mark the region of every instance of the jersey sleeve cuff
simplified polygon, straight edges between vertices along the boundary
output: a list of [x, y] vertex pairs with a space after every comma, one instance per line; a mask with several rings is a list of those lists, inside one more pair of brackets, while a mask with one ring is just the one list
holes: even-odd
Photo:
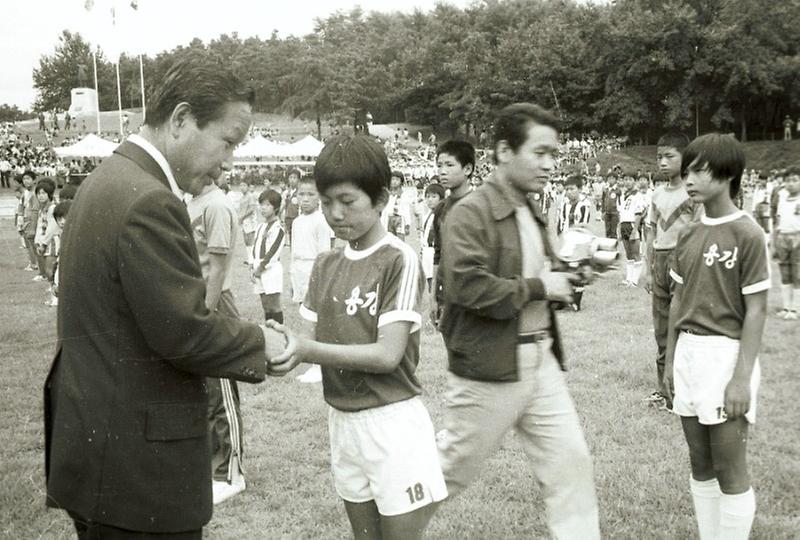
[[677, 283], [682, 285], [684, 282], [683, 278], [674, 271], [674, 270], [670, 269], [669, 274], [672, 279]]
[[742, 288], [742, 295], [748, 295], [758, 293], [767, 290], [771, 289], [771, 278], [766, 278], [768, 279], [749, 285]]
[[311, 322], [316, 323], [318, 322], [318, 318], [317, 313], [309, 309], [303, 304], [300, 305], [299, 312], [300, 316], [304, 319]]
[[421, 318], [421, 314], [412, 310], [396, 310], [381, 314], [378, 319], [378, 328], [396, 322], [411, 322], [412, 326], [409, 333], [414, 333], [420, 329], [422, 320]]

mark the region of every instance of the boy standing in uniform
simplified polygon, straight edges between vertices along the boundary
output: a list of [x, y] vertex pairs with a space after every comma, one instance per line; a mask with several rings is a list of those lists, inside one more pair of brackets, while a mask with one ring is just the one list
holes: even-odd
[[800, 312], [800, 167], [795, 166], [786, 170], [784, 188], [786, 192], [786, 197], [780, 199], [777, 209], [777, 230], [775, 250], [781, 273], [782, 308], [777, 315], [786, 320], [797, 320]]
[[[582, 227], [588, 226], [590, 219], [591, 202], [581, 191], [583, 184], [583, 180], [580, 174], [576, 174], [571, 176], [564, 182], [565, 196], [558, 213], [557, 232], [560, 236], [565, 231], [575, 226]], [[574, 290], [573, 299], [571, 306], [574, 311], [581, 311], [582, 296], [584, 289], [582, 286], [576, 286]]]
[[618, 204], [622, 191], [617, 184], [617, 177], [616, 173], [609, 174], [607, 184], [602, 195], [601, 209], [605, 228], [605, 237], [617, 239], [617, 227], [619, 223], [619, 217]]
[[283, 323], [283, 314], [281, 304], [281, 295], [283, 291], [283, 266], [281, 262], [281, 253], [284, 241], [284, 231], [278, 218], [278, 214], [281, 207], [282, 200], [279, 193], [267, 187], [259, 196], [259, 205], [261, 214], [264, 221], [259, 227], [256, 232], [252, 256], [253, 263], [252, 276], [254, 283], [254, 290], [259, 296], [266, 320], [273, 320], [279, 323]]
[[270, 374], [284, 374], [301, 361], [322, 365], [324, 398], [328, 404], [331, 457], [335, 489], [343, 501], [355, 538], [420, 539], [437, 505], [447, 494], [439, 462], [432, 423], [420, 396], [421, 388], [414, 374], [418, 362], [421, 318], [419, 307], [423, 283], [419, 262], [413, 249], [381, 226], [380, 215], [388, 197], [390, 170], [383, 148], [371, 138], [358, 136], [338, 136], [326, 144], [316, 162], [314, 174], [322, 199], [325, 218], [346, 246], [322, 254], [314, 264], [309, 289], [300, 311], [310, 328], [302, 337], [279, 326], [288, 336], [287, 351], [270, 363]]
[[[203, 277], [206, 284], [205, 304], [209, 310], [233, 318], [240, 318], [231, 290], [232, 278], [232, 266], [237, 238], [238, 213], [228, 197], [214, 182], [209, 182], [186, 205], [191, 224]], [[223, 378], [206, 378], [206, 386], [208, 393], [208, 416], [212, 453], [212, 483], [213, 503], [218, 504], [246, 489], [242, 466], [243, 451], [242, 422], [239, 391], [235, 380]]]
[[646, 208], [646, 199], [635, 184], [633, 175], [629, 173], [624, 173], [622, 185], [624, 191], [618, 199], [618, 203], [620, 238], [623, 244], [626, 255], [626, 277], [621, 284], [631, 287], [637, 287], [642, 268], [640, 248], [640, 239], [639, 226]]
[[737, 208], [734, 201], [739, 189], [745, 158], [741, 144], [732, 136], [712, 133], [695, 139], [682, 154], [682, 169], [687, 171], [686, 190], [694, 202], [703, 204], [706, 213], [699, 222], [690, 223], [680, 234], [670, 261], [670, 275], [676, 284], [670, 311], [664, 387], [668, 392], [674, 382], [674, 412], [680, 416], [689, 451], [691, 467], [690, 488], [701, 539], [743, 540], [748, 538], [755, 511], [755, 499], [746, 463], [748, 428], [756, 419], [756, 399], [760, 376], [758, 357], [767, 310], [767, 293], [771, 285], [768, 254], [762, 231], [753, 218]]
[[688, 139], [684, 134], [676, 133], [663, 135], [657, 142], [657, 161], [660, 176], [668, 180], [666, 184], [659, 185], [653, 193], [647, 219], [645, 259], [640, 283], [644, 290], [652, 295], [652, 312], [655, 342], [657, 346], [656, 365], [656, 389], [644, 400], [657, 406], [669, 409], [672, 404], [668, 397], [669, 393], [663, 386], [669, 312], [674, 286], [669, 275], [669, 259], [676, 246], [679, 233], [702, 212], [702, 205], [696, 205], [686, 192], [685, 181], [681, 171], [682, 154], [689, 143]]

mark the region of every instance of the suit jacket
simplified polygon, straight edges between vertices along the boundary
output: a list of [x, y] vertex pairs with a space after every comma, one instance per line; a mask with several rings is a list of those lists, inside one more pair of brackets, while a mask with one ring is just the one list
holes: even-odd
[[258, 326], [210, 312], [204, 304], [205, 287], [185, 205], [170, 190], [164, 172], [144, 150], [126, 141], [83, 182], [72, 205], [63, 234], [58, 315], [58, 349], [45, 385], [45, 444], [48, 505], [68, 509], [96, 522], [145, 532], [175, 532], [201, 528], [212, 516], [210, 440], [208, 434], [205, 376], [230, 378], [248, 382], [263, 381], [266, 372], [263, 334]]

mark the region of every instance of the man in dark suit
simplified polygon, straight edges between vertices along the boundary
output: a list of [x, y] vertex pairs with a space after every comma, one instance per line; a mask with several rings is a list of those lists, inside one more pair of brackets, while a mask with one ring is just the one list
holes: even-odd
[[194, 193], [232, 167], [232, 150], [245, 137], [250, 125], [254, 93], [222, 67], [180, 63], [172, 67], [148, 103], [147, 118], [139, 134], [130, 137], [81, 184], [63, 234], [58, 322], [58, 350], [45, 386], [45, 444], [48, 505], [69, 511], [80, 538], [164, 537], [199, 538], [212, 513], [210, 442], [208, 437], [206, 375], [255, 383], [265, 379], [268, 359], [283, 349], [283, 337], [272, 330], [212, 312], [205, 306], [205, 289], [189, 219], [182, 197], [184, 192]]

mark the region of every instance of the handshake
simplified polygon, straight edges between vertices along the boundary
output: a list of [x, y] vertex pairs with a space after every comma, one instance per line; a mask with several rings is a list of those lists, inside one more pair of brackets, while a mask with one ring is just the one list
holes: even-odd
[[265, 325], [260, 325], [265, 339], [265, 354], [267, 358], [267, 374], [273, 376], [283, 376], [293, 370], [297, 365], [303, 361], [302, 346], [306, 341], [292, 332], [285, 326], [273, 320], [268, 320]]

